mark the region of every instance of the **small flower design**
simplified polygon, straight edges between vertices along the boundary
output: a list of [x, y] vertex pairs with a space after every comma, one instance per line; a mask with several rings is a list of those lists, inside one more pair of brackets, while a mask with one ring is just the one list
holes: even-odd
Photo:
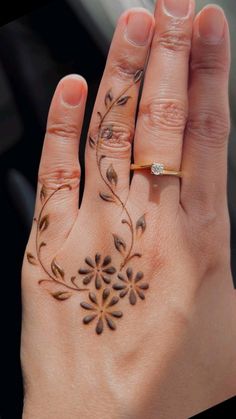
[[87, 257], [85, 258], [85, 262], [87, 266], [87, 267], [79, 269], [79, 274], [84, 275], [83, 282], [84, 285], [88, 285], [94, 278], [95, 282], [95, 285], [96, 289], [100, 289], [102, 286], [102, 281], [106, 284], [110, 284], [111, 280], [111, 275], [115, 273], [116, 271], [115, 267], [111, 265], [111, 258], [110, 256], [106, 256], [102, 261], [101, 255], [97, 253], [96, 254], [94, 260], [91, 259], [93, 258]]
[[126, 270], [126, 275], [120, 273], [119, 272], [118, 277], [122, 282], [118, 282], [113, 285], [113, 289], [117, 291], [120, 291], [119, 296], [122, 298], [126, 296], [128, 293], [129, 299], [129, 301], [131, 305], [135, 305], [137, 301], [137, 296], [144, 301], [145, 297], [144, 291], [148, 289], [149, 287], [148, 283], [141, 283], [140, 285], [140, 282], [143, 278], [143, 272], [140, 271], [135, 274], [137, 275], [134, 276], [132, 268], [128, 267]]
[[93, 320], [97, 319], [96, 329], [95, 330], [98, 335], [102, 333], [104, 329], [104, 322], [112, 330], [116, 330], [116, 326], [115, 322], [112, 318], [120, 318], [124, 315], [121, 311], [117, 311], [113, 310], [113, 306], [117, 304], [119, 300], [119, 296], [114, 296], [110, 297], [110, 289], [106, 288], [102, 292], [101, 302], [98, 301], [97, 297], [94, 293], [90, 292], [89, 297], [91, 303], [85, 302], [81, 302], [81, 307], [86, 310], [91, 311], [91, 314], [86, 315], [83, 319], [83, 323], [87, 325], [93, 321]]

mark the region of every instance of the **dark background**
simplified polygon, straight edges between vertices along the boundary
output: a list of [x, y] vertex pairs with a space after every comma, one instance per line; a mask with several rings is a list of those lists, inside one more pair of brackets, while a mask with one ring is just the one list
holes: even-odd
[[21, 417], [22, 401], [22, 388], [19, 356], [21, 315], [20, 286], [21, 267], [24, 250], [28, 237], [32, 214], [38, 167], [42, 145], [48, 108], [55, 88], [60, 78], [69, 73], [79, 73], [85, 77], [89, 86], [89, 95], [81, 151], [81, 162], [83, 158], [83, 152], [89, 118], [106, 59], [65, 1], [56, 0], [22, 18], [8, 24], [0, 28], [0, 201], [1, 205], [0, 236], [4, 255], [1, 259], [1, 328], [2, 332], [1, 347], [1, 417], [12, 419]]
[[[23, 393], [19, 359], [20, 341], [21, 308], [20, 287], [21, 265], [31, 223], [38, 168], [47, 114], [52, 95], [60, 78], [69, 73], [79, 73], [85, 77], [89, 86], [89, 95], [82, 140], [80, 160], [83, 168], [83, 154], [87, 128], [98, 86], [105, 62], [105, 56], [91, 38], [84, 26], [66, 2], [62, 0], [56, 0], [22, 18], [8, 24], [0, 28], [0, 192], [1, 214], [0, 221], [1, 243], [3, 247], [1, 265], [1, 328], [2, 332], [1, 347], [1, 410], [2, 418], [12, 419], [21, 417]], [[229, 173], [229, 196], [232, 225], [232, 269], [236, 279], [236, 241], [233, 198], [232, 193], [235, 183], [234, 175], [230, 168]]]

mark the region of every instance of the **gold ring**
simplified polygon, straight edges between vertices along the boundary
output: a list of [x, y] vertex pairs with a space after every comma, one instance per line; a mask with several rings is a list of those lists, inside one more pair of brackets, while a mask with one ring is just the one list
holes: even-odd
[[182, 177], [183, 173], [180, 171], [173, 170], [165, 168], [164, 164], [154, 162], [150, 164], [131, 164], [131, 170], [136, 170], [151, 169], [151, 174], [155, 175], [156, 176], [164, 176], [168, 175], [169, 176]]

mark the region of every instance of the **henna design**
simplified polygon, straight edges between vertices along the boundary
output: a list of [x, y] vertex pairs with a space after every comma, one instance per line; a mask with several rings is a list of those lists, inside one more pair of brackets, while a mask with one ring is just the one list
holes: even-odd
[[143, 291], [148, 289], [149, 287], [148, 283], [138, 283], [143, 279], [144, 275], [142, 271], [138, 271], [134, 277], [132, 268], [128, 267], [126, 270], [126, 275], [119, 273], [118, 276], [121, 282], [118, 282], [113, 285], [113, 289], [119, 291], [119, 296], [122, 298], [126, 296], [127, 294], [129, 297], [129, 301], [131, 305], [135, 305], [137, 301], [137, 295], [140, 299], [145, 300], [145, 296]]
[[104, 288], [102, 295], [100, 303], [97, 297], [94, 293], [90, 292], [89, 295], [89, 299], [91, 303], [85, 302], [81, 302], [81, 307], [86, 310], [91, 311], [91, 314], [87, 315], [83, 318], [83, 323], [87, 325], [92, 322], [96, 318], [98, 318], [95, 330], [97, 334], [101, 334], [104, 329], [104, 320], [107, 325], [111, 330], [115, 330], [116, 326], [115, 322], [112, 318], [121, 318], [124, 314], [120, 311], [113, 310], [113, 306], [117, 304], [119, 300], [119, 297], [115, 296], [110, 297], [110, 288]]
[[41, 209], [39, 213], [38, 219], [33, 218], [37, 225], [36, 236], [36, 256], [29, 252], [26, 253], [26, 256], [29, 263], [33, 265], [39, 265], [45, 273], [47, 277], [46, 279], [41, 279], [37, 282], [40, 284], [47, 282], [63, 286], [67, 291], [62, 291], [52, 292], [51, 295], [56, 299], [61, 301], [70, 298], [73, 294], [73, 292], [88, 291], [86, 288], [79, 288], [74, 281], [75, 277], [71, 277], [70, 282], [66, 281], [65, 272], [63, 268], [59, 265], [55, 258], [51, 261], [51, 272], [47, 269], [42, 260], [41, 255], [42, 248], [46, 247], [47, 245], [46, 241], [41, 241], [44, 232], [48, 229], [50, 222], [50, 214], [43, 214], [47, 204], [51, 199], [58, 191], [63, 189], [67, 189], [71, 190], [71, 185], [66, 184], [59, 187], [47, 197], [47, 190], [44, 184], [42, 187], [40, 193], [40, 198], [42, 205]]
[[[103, 115], [100, 111], [97, 114], [100, 120], [98, 127], [98, 140], [95, 139], [89, 134], [89, 146], [96, 151], [96, 161], [100, 176], [108, 190], [107, 192], [101, 191], [99, 193], [100, 198], [106, 202], [113, 203], [120, 205], [126, 214], [127, 218], [122, 220], [122, 223], [128, 225], [131, 235], [130, 246], [128, 247], [125, 242], [124, 239], [116, 234], [113, 234], [114, 244], [115, 248], [122, 254], [123, 260], [120, 265], [120, 271], [124, 268], [130, 260], [137, 257], [140, 258], [141, 254], [137, 252], [133, 253], [135, 228], [131, 217], [125, 203], [121, 199], [115, 191], [118, 181], [118, 176], [112, 164], [106, 169], [106, 176], [104, 176], [102, 169], [102, 163], [106, 158], [105, 154], [99, 155], [99, 146], [103, 140], [112, 138], [113, 132], [113, 127], [110, 126], [103, 128], [103, 124], [106, 117], [114, 106], [125, 106], [132, 97], [126, 93], [131, 89], [132, 86], [140, 81], [143, 75], [143, 70], [139, 68], [134, 75], [133, 82], [122, 91], [116, 99], [115, 99], [111, 88], [106, 94], [104, 102], [106, 109]], [[142, 235], [146, 228], [145, 214], [136, 222], [136, 233], [139, 229]]]
[[128, 93], [132, 86], [139, 82], [144, 74], [141, 68], [134, 74], [132, 83], [128, 86], [115, 98], [111, 88], [106, 94], [104, 100], [105, 110], [103, 114], [99, 111], [97, 113], [99, 120], [97, 140], [92, 135], [88, 135], [88, 143], [91, 149], [95, 151], [98, 171], [106, 190], [99, 191], [99, 198], [105, 202], [120, 206], [125, 215], [120, 223], [127, 226], [130, 233], [130, 244], [126, 242], [120, 234], [112, 233], [114, 247], [122, 257], [119, 270], [115, 280], [113, 280], [117, 270], [113, 265], [110, 255], [103, 256], [97, 252], [94, 257], [87, 256], [84, 260], [84, 266], [78, 269], [78, 274], [80, 275], [84, 286], [91, 286], [94, 282], [95, 292], [91, 292], [91, 288], [82, 288], [77, 285], [78, 276], [72, 276], [68, 281], [65, 271], [55, 258], [51, 261], [50, 270], [44, 265], [41, 255], [42, 251], [47, 245], [43, 237], [45, 231], [49, 228], [51, 220], [50, 215], [46, 210], [47, 203], [61, 189], [71, 189], [70, 185], [66, 184], [61, 186], [48, 196], [48, 192], [45, 185], [41, 186], [40, 197], [42, 205], [38, 218], [33, 218], [37, 225], [36, 236], [36, 257], [30, 251], [26, 254], [28, 263], [40, 266], [48, 278], [38, 280], [38, 284], [49, 283], [62, 286], [63, 290], [56, 290], [50, 293], [53, 298], [59, 301], [68, 300], [75, 292], [88, 291], [88, 300], [80, 303], [81, 308], [89, 312], [83, 319], [83, 324], [88, 325], [96, 320], [95, 330], [98, 335], [102, 334], [106, 325], [109, 330], [116, 330], [115, 319], [123, 318], [123, 312], [119, 310], [114, 310], [114, 306], [118, 304], [120, 300], [127, 296], [129, 302], [132, 306], [136, 304], [138, 299], [145, 300], [144, 291], [148, 290], [149, 286], [147, 282], [143, 282], [144, 274], [140, 271], [134, 274], [132, 267], [128, 266], [124, 273], [123, 270], [133, 258], [141, 258], [142, 254], [134, 250], [135, 241], [140, 238], [146, 229], [146, 214], [141, 215], [138, 220], [134, 222], [126, 205], [115, 191], [119, 181], [117, 172], [113, 164], [105, 167], [106, 155], [100, 153], [100, 144], [104, 141], [112, 140], [114, 129], [113, 125], [104, 125], [105, 119], [113, 107], [118, 106], [124, 107], [132, 98]]
[[102, 281], [106, 284], [110, 284], [111, 282], [111, 275], [115, 273], [116, 271], [115, 267], [111, 266], [111, 258], [110, 256], [106, 256], [103, 260], [102, 262], [101, 257], [101, 255], [97, 253], [95, 256], [95, 260], [93, 261], [90, 257], [86, 257], [85, 260], [86, 265], [87, 263], [87, 267], [78, 269], [79, 274], [84, 275], [83, 282], [84, 285], [88, 285], [94, 278], [95, 282], [95, 285], [96, 289], [100, 289], [102, 286]]

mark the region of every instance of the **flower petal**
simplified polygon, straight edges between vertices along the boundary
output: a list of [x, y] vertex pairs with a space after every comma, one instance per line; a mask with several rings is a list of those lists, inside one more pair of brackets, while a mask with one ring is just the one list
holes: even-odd
[[78, 273], [84, 275], [88, 274], [94, 271], [91, 269], [82, 268], [78, 270]]
[[128, 276], [129, 281], [131, 281], [133, 276], [133, 271], [131, 267], [128, 267], [126, 270], [127, 278]]
[[131, 289], [130, 292], [129, 296], [129, 300], [131, 305], [135, 305], [137, 300], [136, 294], [135, 293], [133, 289]]
[[100, 266], [99, 265], [101, 259], [101, 255], [97, 253], [96, 252], [95, 259], [96, 266]]
[[117, 318], [121, 318], [123, 315], [124, 314], [120, 311], [113, 311], [108, 314], [110, 314], [114, 317]]
[[138, 289], [139, 288], [143, 290], [147, 290], [149, 288], [149, 284], [148, 283], [144, 283], [140, 285], [138, 285]]
[[126, 285], [124, 284], [116, 283], [113, 285], [113, 289], [118, 290], [122, 290], [126, 288]]
[[84, 324], [88, 324], [94, 320], [97, 316], [97, 314], [91, 314], [93, 315], [88, 315], [83, 318], [83, 322]]
[[119, 297], [115, 296], [114, 295], [107, 306], [107, 308], [112, 306], [118, 303], [119, 299]]
[[104, 267], [111, 263], [111, 257], [110, 256], [106, 256], [103, 261], [102, 266], [103, 267]]
[[137, 288], [136, 291], [139, 297], [143, 300], [145, 299], [145, 295], [144, 294], [142, 290], [141, 292], [141, 290]]
[[80, 304], [82, 308], [86, 309], [87, 310], [95, 310], [95, 308], [90, 304], [86, 302], [81, 302]]
[[111, 280], [111, 278], [103, 275], [101, 275], [101, 276], [103, 280], [106, 284], [110, 284]]
[[97, 323], [96, 330], [96, 332], [97, 334], [101, 334], [103, 331], [103, 326], [104, 328], [103, 321], [102, 317], [100, 317]]
[[93, 261], [90, 257], [86, 257], [85, 260], [86, 263], [93, 268], [95, 268], [95, 265]]
[[134, 282], [136, 283], [142, 279], [144, 275], [143, 272], [140, 271], [136, 273], [135, 280]]
[[114, 274], [116, 271], [115, 267], [111, 266], [109, 267], [102, 270], [102, 271], [108, 274]]
[[119, 294], [120, 297], [122, 298], [126, 296], [129, 290], [128, 286], [126, 289], [122, 290]]
[[96, 289], [100, 289], [102, 285], [100, 276], [97, 274], [96, 273], [95, 284]]
[[105, 316], [105, 317], [107, 324], [111, 330], [116, 330], [116, 325], [114, 321], [106, 315]]
[[122, 281], [127, 283], [127, 281], [124, 275], [120, 273], [118, 273], [117, 277]]
[[94, 276], [94, 274], [90, 274], [92, 275], [89, 275], [84, 278], [83, 279], [83, 283], [84, 285], [88, 285], [90, 283]]
[[90, 292], [89, 294], [89, 298], [93, 303], [97, 305], [98, 303], [97, 298], [95, 294], [95, 293]]
[[110, 293], [110, 289], [109, 288], [105, 288], [102, 295], [103, 301], [104, 301], [109, 297]]

